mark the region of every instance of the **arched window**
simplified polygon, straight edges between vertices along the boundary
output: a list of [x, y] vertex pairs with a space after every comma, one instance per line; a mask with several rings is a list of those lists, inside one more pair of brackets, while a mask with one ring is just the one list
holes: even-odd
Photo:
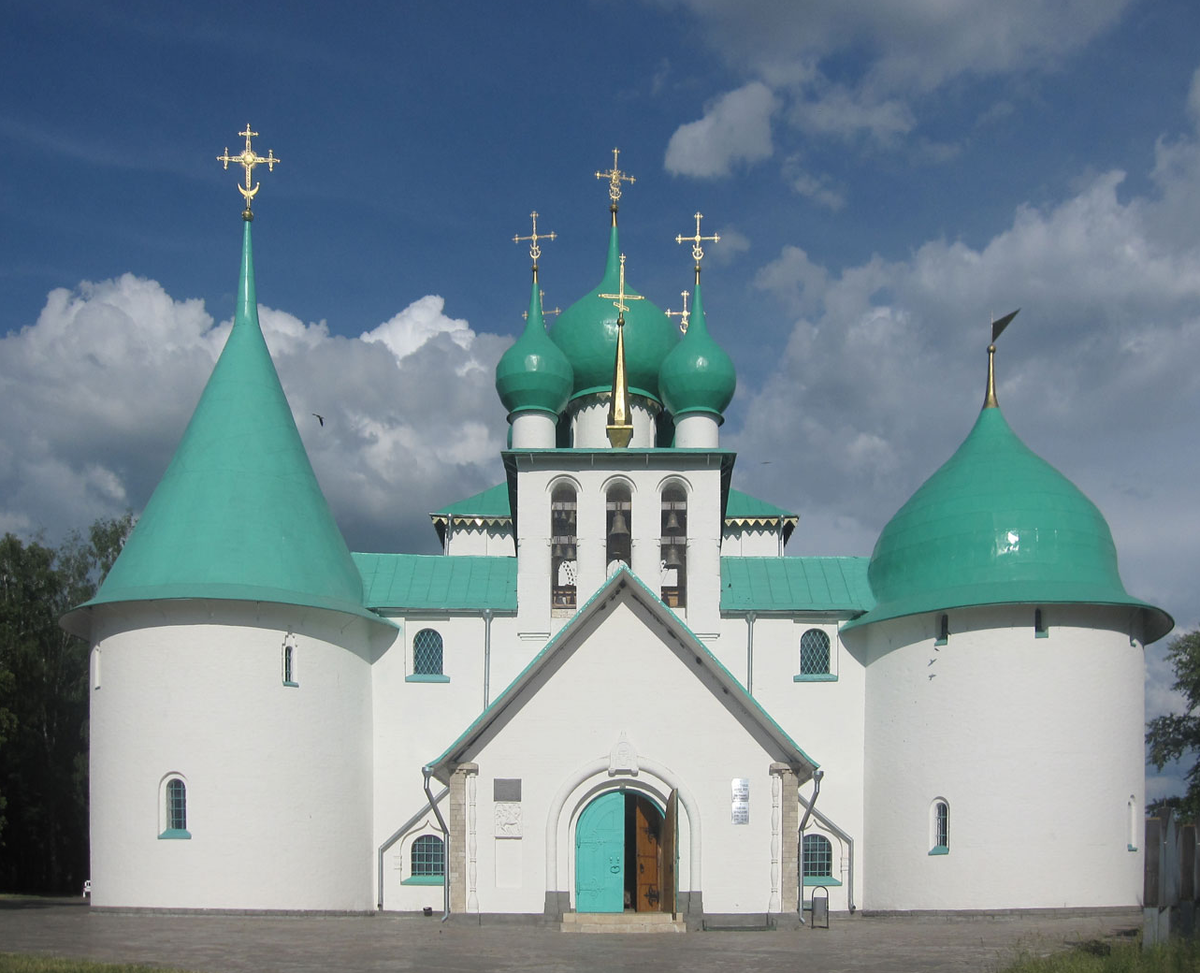
[[831, 670], [830, 640], [828, 634], [822, 630], [814, 628], [804, 632], [800, 641], [800, 671], [802, 675], [830, 674]]
[[573, 611], [577, 606], [577, 506], [575, 489], [570, 484], [560, 484], [554, 488], [551, 498], [551, 519], [550, 528], [552, 552], [550, 578], [552, 611]]
[[445, 862], [444, 843], [442, 839], [433, 835], [423, 835], [416, 838], [412, 845], [410, 858], [411, 866], [411, 877], [416, 878], [439, 876], [445, 876]]
[[422, 629], [416, 633], [413, 642], [413, 671], [415, 675], [443, 675], [443, 643], [442, 636], [437, 631], [430, 629]]
[[179, 775], [171, 775], [164, 780], [160, 796], [162, 812], [160, 838], [191, 838], [187, 828], [187, 801], [185, 781]]
[[617, 483], [610, 487], [606, 496], [606, 557], [607, 573], [611, 574], [620, 565], [630, 566], [631, 558], [631, 495], [628, 485], [621, 483]]
[[930, 855], [949, 854], [948, 802], [940, 798], [934, 801], [931, 808], [931, 846]]
[[664, 603], [671, 608], [686, 607], [687, 575], [687, 501], [685, 491], [679, 485], [670, 485], [663, 490], [661, 501], [661, 525], [660, 542], [661, 564], [661, 596]]
[[281, 669], [283, 685], [290, 687], [298, 686], [296, 679], [296, 643], [295, 638], [290, 632], [285, 638], [282, 646]]
[[813, 834], [803, 836], [803, 877], [808, 878], [832, 878], [833, 874], [832, 870], [833, 860], [831, 841], [822, 835]]

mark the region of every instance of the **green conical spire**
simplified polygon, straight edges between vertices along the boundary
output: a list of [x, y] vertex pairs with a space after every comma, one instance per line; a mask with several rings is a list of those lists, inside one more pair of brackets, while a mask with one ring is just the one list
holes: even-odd
[[659, 376], [659, 388], [664, 405], [676, 418], [691, 413], [708, 413], [721, 418], [736, 389], [736, 373], [730, 357], [711, 336], [707, 329], [698, 271], [688, 329], [682, 340], [665, 358]]
[[257, 316], [250, 222], [246, 220], [236, 316], [230, 335], [172, 460], [96, 598], [86, 606], [120, 602], [201, 598], [263, 601], [319, 607], [375, 618], [363, 608], [362, 581], [315, 477], [262, 334]]
[[535, 264], [529, 309], [523, 334], [502, 356], [496, 367], [496, 388], [502, 402], [510, 415], [525, 411], [539, 411], [558, 415], [566, 405], [572, 390], [573, 376], [571, 366], [564, 354], [546, 333], [537, 270]]

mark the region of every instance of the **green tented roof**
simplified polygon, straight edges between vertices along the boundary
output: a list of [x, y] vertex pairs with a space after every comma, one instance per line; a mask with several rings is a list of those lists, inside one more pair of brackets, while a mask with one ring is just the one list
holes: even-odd
[[1106, 520], [1093, 503], [1069, 480], [1033, 452], [1011, 430], [998, 407], [986, 407], [956, 453], [926, 481], [884, 527], [870, 561], [869, 580], [877, 605], [847, 627], [925, 612], [992, 604], [1064, 604], [1127, 605], [1143, 615], [1145, 641], [1152, 642], [1174, 627], [1168, 614], [1127, 594], [1119, 577], [1116, 549]]
[[364, 602], [369, 608], [381, 611], [424, 610], [454, 610], [515, 612], [517, 608], [517, 560], [510, 557], [353, 553], [353, 559], [362, 577]]
[[244, 223], [242, 266], [235, 320], [225, 346], [169, 466], [96, 597], [84, 607], [130, 601], [209, 598], [268, 601], [333, 609], [379, 620], [363, 608], [361, 579], [314, 475], [258, 323], [250, 223]]
[[494, 519], [511, 518], [508, 484], [502, 483], [430, 513], [430, 517], [474, 517]]
[[807, 611], [856, 615], [870, 609], [874, 603], [867, 580], [868, 559], [864, 557], [721, 557], [721, 612], [757, 611], [762, 612]]

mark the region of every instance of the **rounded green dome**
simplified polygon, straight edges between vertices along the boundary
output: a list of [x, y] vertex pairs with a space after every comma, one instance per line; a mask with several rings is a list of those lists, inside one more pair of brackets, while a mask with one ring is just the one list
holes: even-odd
[[537, 277], [533, 281], [529, 312], [524, 332], [501, 357], [496, 367], [496, 389], [503, 404], [510, 415], [524, 411], [538, 411], [559, 414], [568, 402], [573, 386], [573, 374], [571, 365], [562, 351], [546, 334]]
[[[612, 298], [603, 298], [600, 294], [618, 294], [620, 270], [617, 227], [612, 228], [605, 274], [600, 284], [565, 310], [550, 329], [550, 337], [565, 354], [573, 370], [574, 382], [571, 398], [597, 392], [611, 392], [617, 341], [617, 311]], [[647, 300], [628, 301], [624, 331], [627, 379], [630, 392], [659, 401], [658, 377], [661, 366], [668, 353], [679, 343], [680, 333], [663, 311]], [[638, 293], [626, 283], [625, 294], [634, 296]]]
[[736, 387], [736, 373], [730, 357], [710, 335], [706, 325], [700, 286], [697, 280], [693, 306], [686, 334], [665, 359], [659, 374], [659, 388], [663, 404], [676, 417], [692, 413], [708, 413], [721, 417], [733, 397]]
[[928, 479], [886, 525], [876, 543], [867, 574], [876, 605], [849, 626], [932, 611], [992, 604], [1038, 604], [1069, 603], [1127, 605], [1144, 610], [1144, 640], [1151, 642], [1169, 631], [1173, 623], [1167, 614], [1128, 595], [1119, 576], [1116, 551], [1110, 529], [1099, 509], [1069, 480], [1034, 453], [1011, 430], [998, 407], [984, 408], [970, 434], [950, 459]]

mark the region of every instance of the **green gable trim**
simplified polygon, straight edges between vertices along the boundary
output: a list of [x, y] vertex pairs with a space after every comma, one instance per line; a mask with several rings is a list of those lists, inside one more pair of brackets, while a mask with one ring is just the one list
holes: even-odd
[[852, 617], [870, 609], [873, 603], [867, 579], [868, 558], [859, 557], [815, 557], [721, 557], [721, 595], [720, 610], [724, 613], [749, 612], [821, 612]]
[[510, 557], [354, 553], [353, 559], [363, 579], [363, 596], [366, 606], [379, 611], [481, 611], [486, 609], [514, 614], [517, 607], [516, 587], [517, 559]]
[[263, 600], [329, 609], [369, 617], [362, 604], [362, 582], [314, 474], [258, 323], [250, 223], [245, 221], [237, 307], [233, 327], [174, 456], [97, 596], [87, 606], [159, 599], [204, 599]]

